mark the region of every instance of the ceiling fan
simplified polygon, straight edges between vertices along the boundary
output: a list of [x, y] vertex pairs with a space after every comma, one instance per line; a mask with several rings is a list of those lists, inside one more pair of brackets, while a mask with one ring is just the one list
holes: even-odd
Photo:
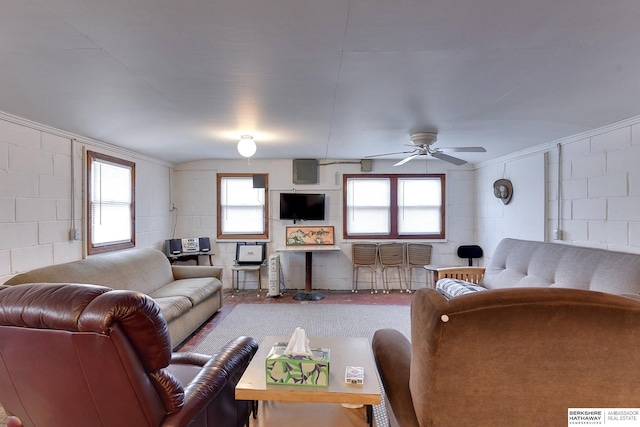
[[410, 135], [410, 140], [415, 147], [413, 150], [398, 152], [367, 156], [367, 158], [378, 157], [399, 154], [409, 154], [409, 156], [394, 164], [394, 166], [399, 166], [410, 161], [420, 156], [425, 156], [429, 155], [433, 157], [459, 166], [468, 163], [461, 159], [445, 154], [445, 152], [486, 152], [486, 149], [482, 147], [447, 147], [435, 148], [431, 145], [437, 141], [437, 133], [433, 132], [418, 132]]

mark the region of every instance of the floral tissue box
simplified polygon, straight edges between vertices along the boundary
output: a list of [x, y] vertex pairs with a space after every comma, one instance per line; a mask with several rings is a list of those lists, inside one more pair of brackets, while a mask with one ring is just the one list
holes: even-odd
[[269, 354], [266, 359], [266, 384], [294, 385], [311, 386], [328, 386], [329, 382], [329, 372], [330, 350], [325, 348], [311, 348], [312, 356], [303, 355], [297, 356], [284, 354], [286, 347], [286, 343], [280, 343], [273, 346]]

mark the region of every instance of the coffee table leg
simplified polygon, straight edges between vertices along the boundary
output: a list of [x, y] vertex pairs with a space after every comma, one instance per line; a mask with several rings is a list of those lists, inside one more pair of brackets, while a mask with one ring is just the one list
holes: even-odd
[[373, 427], [373, 406], [371, 405], [366, 405], [366, 412], [367, 422], [370, 427]]

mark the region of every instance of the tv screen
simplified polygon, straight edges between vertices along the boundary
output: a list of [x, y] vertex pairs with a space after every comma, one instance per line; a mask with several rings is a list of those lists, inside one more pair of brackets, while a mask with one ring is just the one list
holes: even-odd
[[325, 216], [325, 194], [320, 194], [286, 193], [280, 193], [280, 220], [324, 220]]

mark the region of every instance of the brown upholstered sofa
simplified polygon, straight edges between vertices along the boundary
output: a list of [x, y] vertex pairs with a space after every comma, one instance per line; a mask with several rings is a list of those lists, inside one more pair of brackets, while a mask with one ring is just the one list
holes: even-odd
[[[387, 412], [392, 426], [466, 426], [470, 425], [515, 426], [567, 425], [568, 408], [601, 407], [640, 407], [640, 394], [636, 392], [640, 379], [640, 371], [634, 368], [640, 361], [640, 255], [550, 243], [505, 239], [498, 245], [487, 268], [465, 267], [436, 271], [437, 289], [422, 289], [415, 294], [411, 310], [411, 341], [396, 330], [378, 330], [373, 338], [373, 350], [386, 393]], [[450, 284], [449, 278], [465, 279], [478, 283], [479, 290], [473, 285]]]
[[167, 322], [173, 348], [177, 346], [194, 332], [218, 310], [223, 306], [222, 287], [222, 267], [172, 265], [161, 251], [151, 248], [144, 248], [93, 256], [82, 260], [49, 266], [16, 275], [3, 284], [10, 285], [41, 282], [46, 283], [77, 283], [101, 285], [115, 289], [139, 291], [153, 298], [160, 307]]
[[238, 337], [212, 356], [193, 353], [172, 353], [167, 325], [158, 305], [149, 297], [139, 292], [116, 290], [94, 285], [37, 283], [17, 286], [0, 286], [0, 401], [8, 414], [18, 416], [26, 427], [89, 426], [117, 427], [126, 426], [188, 426], [193, 427], [216, 426], [240, 427], [248, 421], [248, 402], [235, 400], [235, 386], [258, 347], [257, 341], [247, 337]]

